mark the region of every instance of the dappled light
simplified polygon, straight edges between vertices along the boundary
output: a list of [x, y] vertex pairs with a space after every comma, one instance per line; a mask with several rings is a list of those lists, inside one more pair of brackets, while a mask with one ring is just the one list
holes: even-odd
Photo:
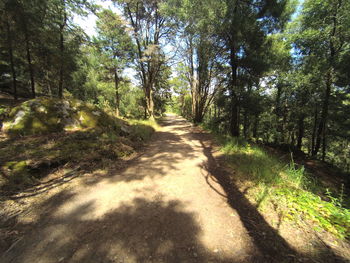
[[131, 263], [341, 263], [350, 261], [350, 0], [0, 0], [0, 263], [72, 263], [76, 262]]
[[317, 244], [312, 255], [307, 251], [299, 251], [295, 243], [286, 240], [260, 213], [256, 207], [235, 184], [231, 173], [221, 166], [222, 159], [216, 154], [220, 153], [213, 148], [210, 134], [202, 132], [183, 119], [171, 115], [162, 121], [162, 126], [139, 156], [129, 160], [124, 168], [109, 170], [105, 173], [90, 173], [71, 182], [66, 178], [66, 187], [61, 187], [56, 181], [55, 191], [46, 199], [36, 201], [35, 208], [28, 213], [17, 218], [16, 230], [26, 234], [19, 238], [14, 246], [6, 248], [1, 262], [32, 262], [39, 258], [44, 262], [196, 262], [294, 262], [299, 259], [308, 261], [310, 257], [317, 259], [327, 255], [334, 262], [343, 260], [328, 247]]

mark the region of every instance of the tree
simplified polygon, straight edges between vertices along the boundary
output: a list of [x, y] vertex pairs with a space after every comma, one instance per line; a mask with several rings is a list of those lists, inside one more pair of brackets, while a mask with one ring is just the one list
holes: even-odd
[[147, 112], [150, 118], [154, 118], [154, 100], [153, 95], [155, 88], [155, 82], [161, 70], [164, 63], [166, 63], [162, 48], [162, 41], [170, 35], [173, 30], [168, 17], [164, 16], [162, 12], [161, 7], [163, 1], [159, 0], [147, 0], [145, 1], [135, 0], [118, 2], [123, 7], [124, 15], [128, 20], [133, 32], [132, 37], [136, 46], [136, 65], [145, 95]]
[[1, 20], [2, 24], [2, 28], [5, 30], [6, 34], [6, 43], [4, 43], [7, 48], [8, 55], [9, 59], [12, 78], [13, 95], [15, 100], [19, 99], [18, 98], [17, 91], [17, 74], [15, 66], [14, 57], [14, 44], [13, 37], [14, 39], [13, 26], [14, 22], [16, 5], [16, 1], [9, 1], [5, 2], [1, 2], [1, 4], [2, 10], [0, 14], [3, 19]]
[[192, 119], [195, 123], [199, 123], [203, 121], [204, 116], [208, 109], [210, 104], [214, 98], [217, 87], [221, 85], [223, 81], [222, 76], [222, 66], [220, 62], [220, 55], [221, 49], [220, 44], [214, 36], [215, 32], [216, 16], [214, 11], [220, 8], [215, 2], [207, 0], [203, 1], [188, 1], [184, 0], [180, 1], [175, 0], [173, 1], [168, 1], [167, 11], [177, 19], [179, 25], [178, 29], [179, 39], [183, 39], [179, 45], [181, 47], [180, 58], [185, 65], [187, 80], [190, 87], [192, 102]]
[[[286, 10], [287, 1], [237, 1], [223, 1], [224, 8], [225, 12], [221, 14], [220, 21], [218, 28], [219, 32], [218, 39], [224, 42], [226, 53], [226, 59], [230, 66], [231, 70], [229, 77], [230, 81], [230, 95], [231, 105], [230, 132], [232, 136], [240, 136], [240, 107], [239, 90], [241, 89], [242, 83], [239, 77], [247, 71], [251, 71], [258, 64], [254, 63], [243, 63], [250, 56], [250, 52], [260, 49], [261, 43], [265, 42], [266, 36], [269, 32], [273, 32], [281, 27], [290, 14], [290, 10]], [[266, 50], [269, 47], [264, 44]]]
[[120, 75], [122, 71], [131, 59], [133, 49], [133, 45], [131, 39], [127, 33], [126, 23], [116, 14], [109, 10], [104, 10], [98, 14], [97, 29], [98, 37], [97, 35], [96, 43], [100, 51], [101, 57], [102, 62], [108, 73], [113, 75], [115, 87], [115, 104], [116, 114], [119, 115], [119, 111], [120, 97], [119, 91]]
[[349, 31], [350, 19], [348, 15], [350, 11], [350, 2], [341, 0], [328, 0], [326, 1], [305, 1], [301, 15], [296, 25], [295, 43], [302, 56], [305, 56], [307, 62], [309, 56], [314, 56], [318, 59], [312, 61], [312, 63], [318, 64], [321, 73], [324, 77], [324, 89], [322, 97], [322, 106], [319, 120], [315, 135], [315, 143], [311, 153], [317, 155], [322, 144], [323, 159], [326, 151], [327, 123], [329, 112], [329, 106], [331, 102], [331, 95], [339, 78], [339, 76], [336, 70], [339, 66], [342, 57], [349, 52], [350, 30]]

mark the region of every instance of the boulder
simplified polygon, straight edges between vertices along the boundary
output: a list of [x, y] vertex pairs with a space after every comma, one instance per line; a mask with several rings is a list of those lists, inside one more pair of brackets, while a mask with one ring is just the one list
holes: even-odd
[[4, 120], [2, 129], [6, 133], [12, 136], [17, 136], [41, 134], [46, 134], [54, 132], [58, 132], [83, 129], [95, 129], [105, 131], [115, 131], [117, 134], [126, 132], [121, 129], [124, 125], [122, 120], [118, 119], [95, 106], [78, 100], [71, 99], [41, 98], [37, 98], [25, 102], [11, 109], [8, 115]]

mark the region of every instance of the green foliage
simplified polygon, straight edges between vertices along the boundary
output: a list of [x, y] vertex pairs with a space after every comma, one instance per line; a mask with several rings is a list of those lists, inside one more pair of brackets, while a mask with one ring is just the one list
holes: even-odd
[[28, 166], [26, 161], [9, 161], [11, 162], [7, 162], [0, 168], [4, 171], [3, 172], [7, 173], [7, 179], [11, 185], [21, 184], [23, 185], [27, 185], [31, 184], [35, 181], [29, 172]]
[[315, 229], [318, 230], [323, 229], [341, 238], [350, 238], [350, 209], [340, 206], [337, 198], [333, 197], [330, 202], [322, 200], [320, 197], [307, 190], [286, 188], [274, 189], [273, 196], [279, 203], [284, 203], [286, 206], [283, 212], [285, 219], [304, 220], [310, 220], [316, 224]]
[[[266, 149], [240, 138], [234, 138], [217, 134], [216, 138], [225, 154], [228, 164], [236, 171], [235, 175], [237, 180], [243, 183], [253, 183], [248, 193], [255, 201], [260, 209], [264, 209], [265, 205], [270, 202], [276, 204], [276, 208], [278, 213], [283, 215], [283, 219], [288, 220], [294, 220], [300, 224], [305, 220], [314, 223], [316, 230], [325, 230], [341, 238], [350, 238], [350, 209], [343, 206], [344, 194], [344, 188], [340, 189], [340, 195], [336, 197], [318, 183], [316, 179], [306, 172], [303, 166], [299, 166], [295, 164], [292, 157], [289, 165], [279, 159], [273, 154], [269, 154]], [[319, 193], [324, 193], [320, 197]]]
[[149, 140], [154, 132], [155, 131], [159, 129], [159, 127], [156, 121], [154, 120], [137, 120], [133, 119], [135, 120], [129, 120], [129, 123], [132, 124], [132, 133], [135, 138], [141, 138], [141, 139], [146, 141]]
[[[98, 122], [97, 124], [98, 128], [94, 128], [97, 120], [84, 115], [92, 111], [86, 110], [82, 116], [86, 116], [86, 125], [91, 128], [86, 129], [82, 124], [73, 130], [67, 131], [62, 130], [51, 133], [38, 136], [23, 136], [14, 138], [8, 137], [2, 137], [0, 141], [0, 187], [4, 191], [18, 190], [33, 184], [39, 179], [45, 176], [54, 168], [61, 168], [69, 164], [69, 167], [76, 165], [83, 171], [91, 166], [96, 169], [102, 165], [107, 160], [115, 161], [130, 155], [144, 142], [150, 139], [156, 128], [158, 128], [156, 121], [143, 121], [137, 120], [123, 121], [112, 116], [114, 123], [119, 123], [119, 129], [115, 130]], [[109, 121], [105, 119], [102, 121]]]

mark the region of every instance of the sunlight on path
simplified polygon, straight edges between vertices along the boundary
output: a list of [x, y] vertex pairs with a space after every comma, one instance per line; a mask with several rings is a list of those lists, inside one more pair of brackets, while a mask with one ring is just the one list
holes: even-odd
[[[202, 167], [207, 160], [200, 142], [193, 138], [190, 123], [178, 117], [168, 116], [164, 127], [156, 134], [143, 155], [130, 165], [126, 170], [116, 171], [110, 176], [104, 176], [101, 180], [80, 185], [59, 197], [59, 205], [56, 199], [45, 205], [53, 208], [51, 213], [41, 217], [35, 231], [36, 237], [18, 247], [23, 250], [14, 262], [173, 262], [246, 262], [259, 253], [252, 243], [236, 212], [227, 203], [226, 199], [210, 188], [205, 179], [207, 173]], [[224, 192], [215, 181], [210, 182], [220, 193]], [[102, 257], [102, 261], [95, 260]]]

